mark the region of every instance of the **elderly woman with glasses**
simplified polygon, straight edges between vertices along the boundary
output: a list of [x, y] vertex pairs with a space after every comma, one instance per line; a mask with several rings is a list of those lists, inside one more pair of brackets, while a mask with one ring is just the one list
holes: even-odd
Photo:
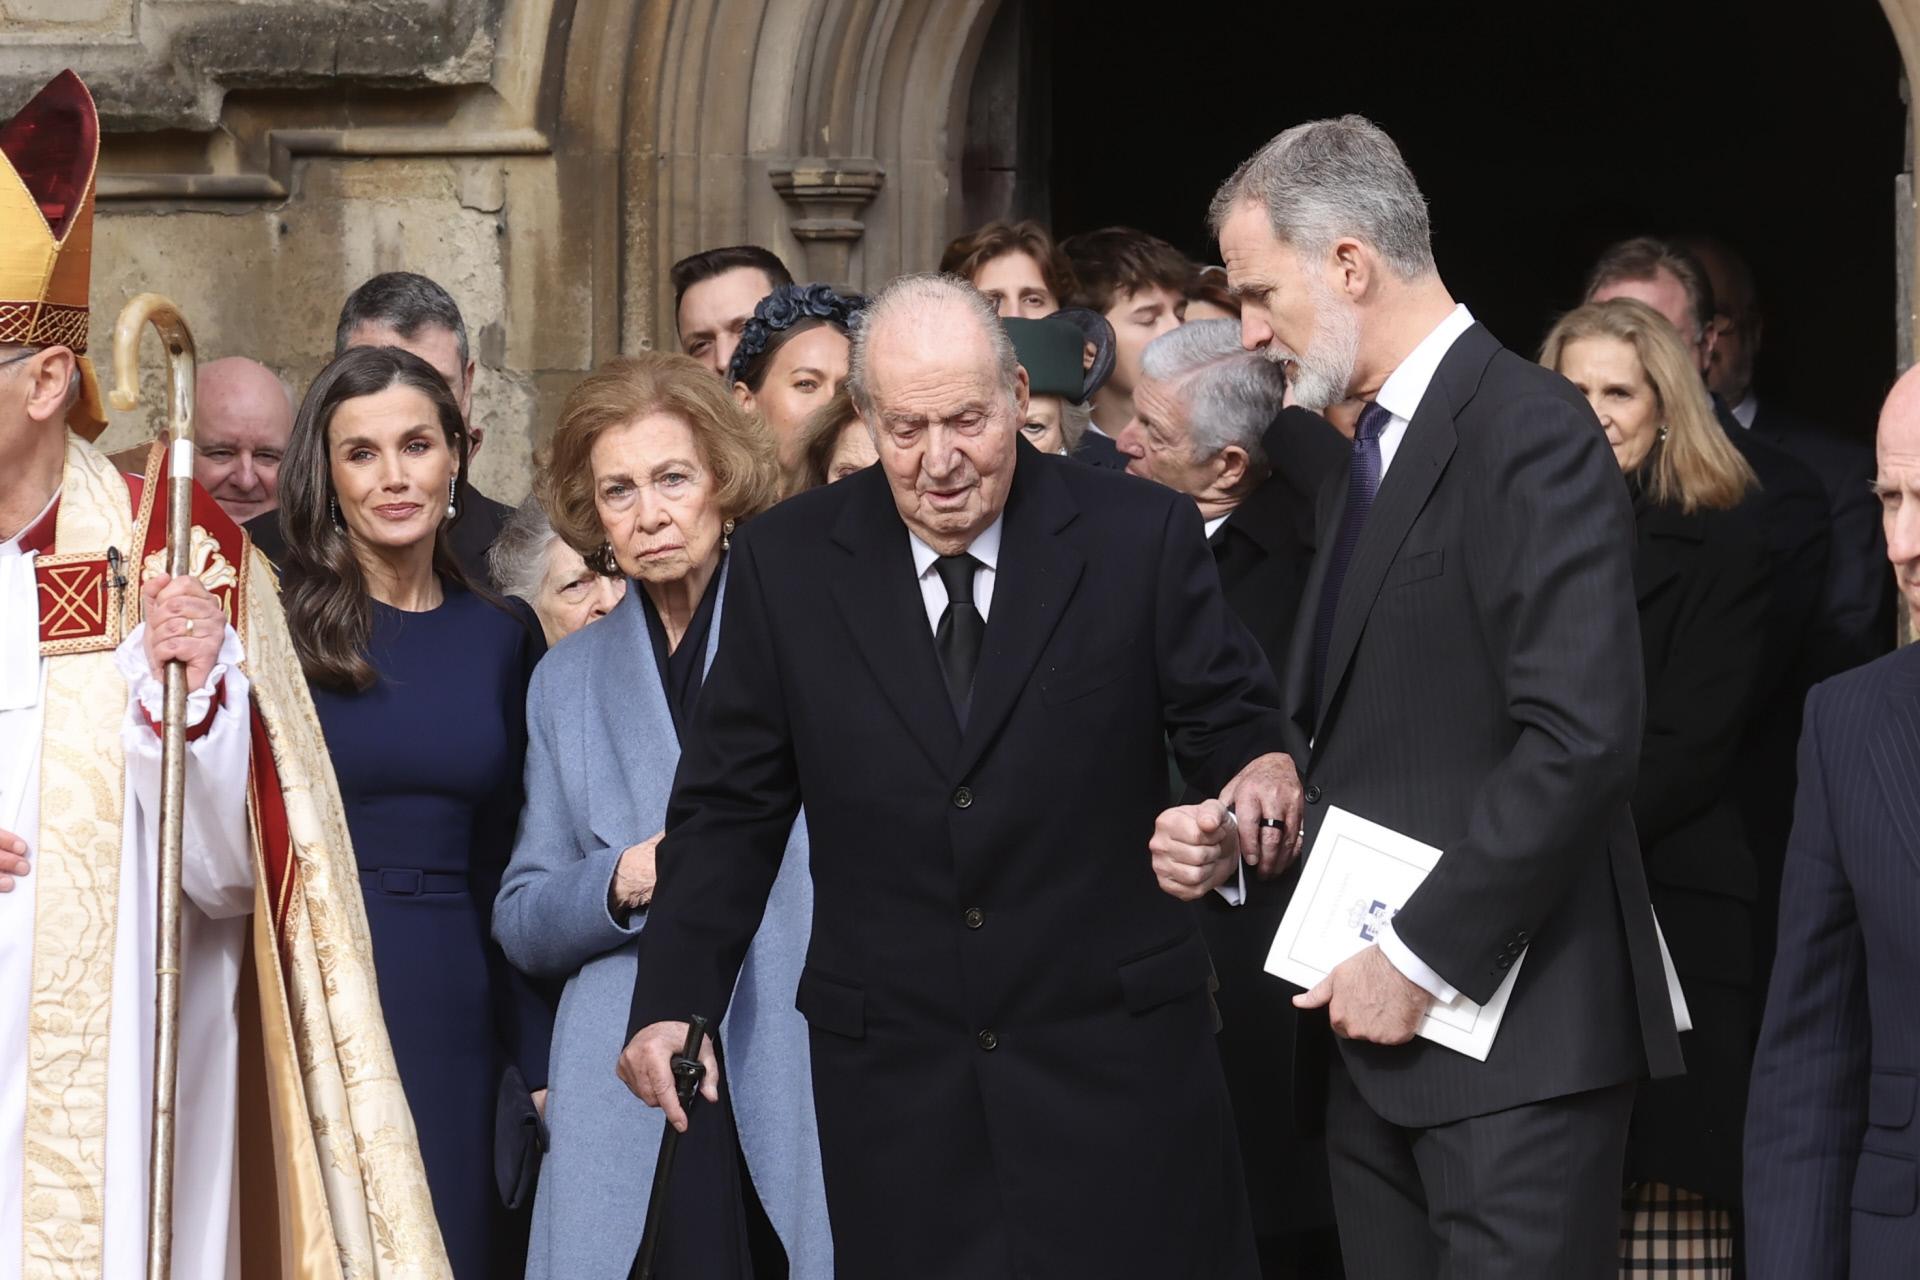
[[[566, 981], [554, 1029], [546, 1120], [552, 1135], [538, 1187], [527, 1276], [532, 1280], [623, 1280], [638, 1248], [662, 1119], [621, 1086], [612, 1069], [623, 1047], [673, 778], [721, 630], [731, 533], [775, 501], [780, 485], [771, 442], [704, 367], [683, 356], [651, 352], [614, 361], [579, 384], [565, 404], [537, 490], [560, 538], [596, 572], [634, 583], [607, 618], [554, 649], [536, 670], [529, 693], [526, 809], [495, 913], [495, 933], [512, 961], [531, 974]], [[723, 1071], [719, 1105], [703, 1109], [680, 1146], [656, 1262], [659, 1275], [738, 1280], [785, 1271], [797, 1280], [832, 1276], [831, 1246], [813, 1109], [806, 1025], [793, 1006], [813, 911], [803, 819], [793, 826], [783, 870], [717, 1036]]]

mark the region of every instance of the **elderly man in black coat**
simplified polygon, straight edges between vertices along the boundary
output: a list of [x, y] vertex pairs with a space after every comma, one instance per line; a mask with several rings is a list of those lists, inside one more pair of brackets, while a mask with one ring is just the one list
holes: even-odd
[[[1287, 385], [1281, 366], [1243, 348], [1236, 320], [1201, 320], [1164, 334], [1146, 348], [1133, 400], [1134, 416], [1116, 439], [1128, 471], [1188, 495], [1200, 511], [1228, 605], [1259, 643], [1278, 682], [1281, 676], [1315, 547], [1316, 496], [1327, 481], [1345, 473], [1349, 445], [1327, 421], [1306, 409], [1282, 407]], [[1297, 1012], [1289, 1001], [1294, 989], [1264, 972], [1264, 962], [1298, 875], [1294, 869], [1275, 880], [1253, 880], [1240, 907], [1212, 894], [1196, 905], [1218, 977], [1219, 1049], [1240, 1131], [1254, 1226], [1268, 1269], [1317, 1273], [1331, 1267], [1333, 1214], [1319, 1110], [1318, 1071], [1298, 1094], [1282, 1083], [1295, 1078]]]
[[[622, 1075], [680, 1127], [669, 1066], [692, 1013], [719, 1019], [762, 911], [796, 810], [805, 804], [816, 896], [812, 941], [796, 1000], [808, 1023], [837, 1274], [844, 1278], [1103, 1277], [1249, 1278], [1257, 1274], [1232, 1117], [1212, 1041], [1206, 947], [1183, 900], [1239, 887], [1240, 855], [1267, 871], [1296, 850], [1300, 794], [1266, 662], [1223, 602], [1192, 502], [1156, 486], [1038, 453], [1020, 441], [1028, 382], [989, 303], [958, 280], [919, 276], [895, 281], [873, 303], [852, 354], [854, 398], [876, 438], [879, 467], [791, 500], [734, 534], [723, 635], [670, 807]], [[1214, 800], [1162, 812], [1167, 737], [1187, 774]]]

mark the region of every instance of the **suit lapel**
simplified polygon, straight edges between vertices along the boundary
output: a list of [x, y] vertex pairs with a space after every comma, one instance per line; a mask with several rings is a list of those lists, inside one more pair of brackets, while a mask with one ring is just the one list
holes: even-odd
[[1881, 788], [1898, 830], [1898, 837], [1915, 869], [1920, 871], [1920, 789], [1914, 782], [1920, 775], [1920, 652], [1895, 663], [1885, 706], [1871, 739], [1870, 753]]
[[1301, 736], [1291, 749], [1302, 755], [1317, 733], [1317, 710], [1312, 699], [1312, 662], [1317, 608], [1329, 567], [1328, 549], [1333, 545], [1346, 505], [1346, 475], [1342, 473], [1328, 480], [1329, 487], [1338, 484], [1330, 500], [1324, 501], [1325, 515], [1318, 523], [1315, 539], [1317, 547], [1301, 595], [1301, 605], [1297, 613], [1282, 684], [1283, 709]]
[[643, 587], [633, 582], [618, 607], [601, 623], [620, 638], [616, 645], [595, 645], [587, 687], [600, 690], [625, 690], [620, 696], [596, 698], [602, 723], [582, 758], [589, 759], [610, 744], [619, 775], [631, 785], [589, 788], [588, 827], [609, 847], [621, 847], [652, 835], [653, 831], [637, 831], [636, 789], [661, 776], [661, 743], [670, 746], [672, 763], [678, 764], [679, 744], [658, 670], [640, 596]]
[[971, 770], [1013, 709], [1071, 597], [1085, 565], [1080, 553], [1056, 535], [1072, 521], [1078, 512], [1055, 467], [1074, 464], [1052, 462], [1020, 442], [1013, 485], [1008, 499], [988, 623], [955, 775]]
[[1671, 551], [1674, 542], [1701, 542], [1699, 530], [1693, 518], [1666, 507], [1654, 506], [1638, 516], [1641, 530], [1636, 542], [1633, 566], [1633, 574], [1637, 601], [1643, 605], [1665, 584], [1679, 575], [1681, 566]]
[[[831, 537], [849, 556], [844, 572], [834, 574], [830, 588], [857, 648], [883, 694], [936, 769], [945, 772], [959, 744], [959, 732], [943, 678], [909, 548], [908, 533], [895, 508], [885, 475], [876, 467], [840, 483], [861, 486], [842, 510]], [[994, 643], [990, 625], [986, 643]]]
[[1443, 375], [1466, 343], [1471, 331], [1459, 339], [1440, 367], [1409, 424], [1364, 524], [1337, 599], [1319, 712], [1323, 716], [1340, 685], [1387, 572], [1411, 526], [1424, 507], [1455, 448], [1454, 407]]

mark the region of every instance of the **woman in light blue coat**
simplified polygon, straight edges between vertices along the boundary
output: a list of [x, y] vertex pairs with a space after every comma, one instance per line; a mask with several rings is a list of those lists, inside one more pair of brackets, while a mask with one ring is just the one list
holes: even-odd
[[[663, 1121], [616, 1078], [654, 878], [653, 851], [663, 828], [675, 768], [718, 638], [725, 590], [727, 541], [734, 524], [771, 504], [779, 482], [771, 442], [744, 416], [711, 373], [683, 356], [650, 353], [614, 362], [576, 387], [564, 409], [538, 489], [556, 530], [598, 570], [628, 576], [637, 585], [606, 618], [559, 643], [537, 667], [529, 692], [526, 809], [494, 915], [494, 932], [511, 960], [531, 975], [566, 980], [554, 1028], [545, 1116], [552, 1141], [539, 1177], [527, 1274], [530, 1280], [625, 1280], [639, 1244]], [[657, 1264], [660, 1275], [742, 1280], [779, 1269], [761, 1240], [749, 1240], [749, 1210], [757, 1198], [795, 1280], [830, 1280], [832, 1253], [814, 1115], [806, 1024], [793, 1006], [813, 913], [804, 819], [795, 823], [778, 880], [718, 1035], [725, 1070], [722, 1104], [698, 1109], [680, 1151]]]

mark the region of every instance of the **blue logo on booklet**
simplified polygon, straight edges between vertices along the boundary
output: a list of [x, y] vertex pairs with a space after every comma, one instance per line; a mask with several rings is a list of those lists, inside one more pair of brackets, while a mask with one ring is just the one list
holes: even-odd
[[1396, 912], [1380, 900], [1357, 899], [1352, 905], [1347, 915], [1348, 924], [1355, 928], [1363, 941], [1372, 942], [1386, 929]]

